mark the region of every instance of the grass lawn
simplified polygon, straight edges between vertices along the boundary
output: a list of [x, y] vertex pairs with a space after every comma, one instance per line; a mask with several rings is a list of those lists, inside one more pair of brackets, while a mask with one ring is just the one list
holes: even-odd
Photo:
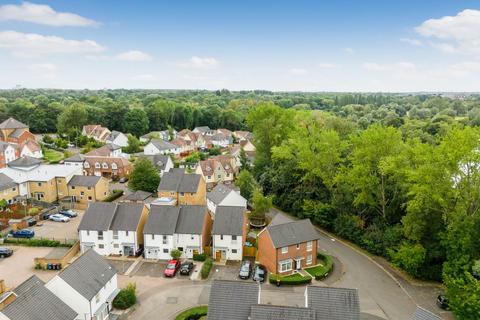
[[43, 150], [44, 158], [50, 163], [57, 163], [64, 158], [64, 154], [61, 152], [51, 149], [45, 149]]
[[206, 314], [207, 316], [208, 306], [198, 306], [186, 310], [182, 312], [176, 316], [175, 320], [182, 320], [189, 319], [195, 317], [195, 319], [205, 319]]
[[325, 266], [321, 264], [311, 267], [303, 269], [313, 277], [315, 277], [315, 275], [325, 271]]

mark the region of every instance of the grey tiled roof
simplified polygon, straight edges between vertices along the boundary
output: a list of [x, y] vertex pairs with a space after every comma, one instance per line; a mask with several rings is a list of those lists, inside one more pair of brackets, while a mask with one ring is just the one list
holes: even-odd
[[0, 124], [0, 129], [10, 129], [23, 128], [27, 128], [28, 126], [15, 119], [10, 117], [11, 118], [9, 118], [1, 123]]
[[165, 167], [169, 160], [170, 155], [156, 154], [154, 155], [142, 155], [139, 157], [144, 158], [145, 158], [149, 160], [154, 164], [158, 171], [159, 170], [165, 171]]
[[243, 229], [245, 208], [241, 207], [219, 206], [216, 210], [214, 223], [213, 224], [212, 234], [217, 235], [234, 235], [241, 236], [243, 233]]
[[85, 160], [85, 159], [84, 155], [80, 154], [76, 154], [72, 156], [65, 159], [64, 158], [64, 162], [84, 162]]
[[2, 141], [0, 141], [0, 152], [5, 152], [5, 151], [10, 145], [9, 143]]
[[206, 206], [194, 205], [189, 205], [187, 206], [181, 206], [180, 212], [175, 231], [175, 233], [180, 234], [202, 234], [205, 216], [208, 214]]
[[89, 301], [98, 293], [117, 272], [115, 268], [112, 266], [102, 257], [92, 249], [89, 249], [71, 264], [58, 274], [58, 276]]
[[200, 127], [196, 127], [195, 126], [194, 131], [198, 131], [204, 133], [212, 130], [207, 126], [198, 126]]
[[42, 161], [36, 158], [31, 157], [27, 156], [24, 156], [8, 163], [7, 165], [10, 167], [29, 167], [39, 165], [43, 162]]
[[174, 234], [176, 228], [180, 207], [175, 206], [151, 205], [150, 212], [147, 221], [144, 227], [144, 234], [153, 234], [170, 235]]
[[15, 187], [17, 184], [10, 178], [6, 175], [2, 173], [0, 173], [0, 191]]
[[412, 318], [412, 320], [441, 320], [441, 318], [440, 317], [425, 309], [419, 306], [418, 306]]
[[143, 201], [153, 195], [152, 194], [152, 193], [139, 190], [136, 191], [128, 195], [125, 199], [131, 201]]
[[74, 175], [70, 180], [68, 183], [69, 186], [78, 186], [91, 187], [95, 187], [102, 177], [98, 176], [90, 176], [78, 175]]
[[278, 248], [292, 245], [309, 241], [316, 240], [319, 238], [318, 232], [314, 228], [309, 219], [304, 219], [287, 223], [272, 225], [266, 227], [275, 248]]
[[186, 174], [183, 168], [174, 168], [167, 172], [164, 173], [159, 185], [158, 191], [168, 191], [183, 192], [192, 193], [197, 191], [200, 181], [202, 175], [196, 174]]
[[219, 183], [211, 191], [207, 193], [207, 198], [211, 201], [216, 204], [218, 204], [225, 199], [230, 192], [234, 192], [233, 190], [222, 183]]
[[283, 306], [265, 305], [253, 305], [251, 308], [251, 312], [249, 320], [316, 320], [315, 314], [316, 314], [315, 310], [310, 308], [294, 307]]
[[0, 313], [2, 313], [8, 318], [12, 320], [35, 320], [39, 319], [58, 320], [72, 320], [76, 318], [78, 314], [54, 294], [45, 287], [43, 282], [39, 278], [34, 275], [18, 286], [14, 291], [18, 295], [16, 299], [5, 307]]
[[314, 309], [316, 312], [316, 320], [360, 320], [360, 309], [358, 292], [356, 289], [340, 288], [330, 287], [308, 286], [307, 289], [307, 307]]
[[144, 203], [119, 203], [110, 229], [117, 231], [136, 231], [144, 208]]
[[172, 149], [176, 149], [177, 147], [177, 146], [167, 141], [160, 139], [153, 139], [149, 142], [151, 143], [160, 151], [162, 151]]
[[211, 288], [207, 316], [208, 320], [245, 320], [249, 317], [251, 307], [259, 302], [259, 285], [253, 282], [232, 281], [220, 280], [214, 280]]
[[14, 130], [9, 136], [10, 137], [15, 138], [19, 138], [23, 132], [24, 132], [26, 131], [22, 128], [18, 128]]
[[90, 203], [77, 230], [102, 231], [109, 230], [110, 227], [115, 215], [116, 208], [118, 204], [117, 203], [101, 202], [93, 202], [95, 203]]

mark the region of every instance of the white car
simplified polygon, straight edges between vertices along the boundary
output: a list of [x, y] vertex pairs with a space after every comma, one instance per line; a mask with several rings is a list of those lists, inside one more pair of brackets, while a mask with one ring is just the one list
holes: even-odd
[[63, 215], [59, 214], [54, 214], [50, 216], [49, 215], [49, 220], [51, 220], [57, 222], [67, 222], [71, 219]]

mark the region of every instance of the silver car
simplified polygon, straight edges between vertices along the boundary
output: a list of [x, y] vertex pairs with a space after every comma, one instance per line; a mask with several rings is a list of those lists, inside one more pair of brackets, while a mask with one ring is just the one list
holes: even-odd
[[54, 214], [49, 216], [49, 220], [51, 220], [57, 222], [69, 222], [70, 220], [71, 219], [65, 216], [60, 214]]

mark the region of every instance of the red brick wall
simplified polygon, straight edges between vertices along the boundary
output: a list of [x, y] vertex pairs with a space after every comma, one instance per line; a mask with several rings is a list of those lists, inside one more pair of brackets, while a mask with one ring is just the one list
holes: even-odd
[[258, 262], [265, 266], [269, 272], [277, 273], [277, 265], [276, 252], [275, 248], [274, 248], [267, 230], [265, 228], [258, 237], [258, 251], [257, 258]]

